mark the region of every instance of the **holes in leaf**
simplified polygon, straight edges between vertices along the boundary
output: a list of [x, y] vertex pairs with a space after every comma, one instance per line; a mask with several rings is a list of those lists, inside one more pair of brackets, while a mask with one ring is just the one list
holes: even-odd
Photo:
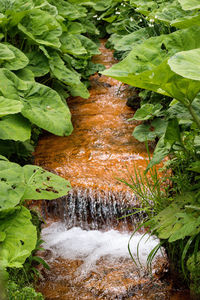
[[24, 245], [24, 241], [20, 240], [21, 245]]
[[7, 179], [5, 178], [1, 178], [0, 180], [3, 182], [7, 182]]
[[167, 52], [168, 54], [168, 51], [164, 43], [163, 44], [162, 42], [161, 47], [162, 50]]

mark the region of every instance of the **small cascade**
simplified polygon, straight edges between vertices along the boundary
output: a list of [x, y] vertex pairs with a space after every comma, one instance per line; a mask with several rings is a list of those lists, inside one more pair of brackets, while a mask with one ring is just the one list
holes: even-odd
[[45, 219], [49, 218], [55, 218], [61, 221], [65, 224], [66, 229], [70, 229], [73, 227], [79, 227], [85, 230], [105, 230], [114, 228], [116, 229], [125, 231], [132, 230], [144, 216], [142, 212], [135, 213], [134, 207], [138, 207], [137, 198], [132, 194], [128, 192], [98, 191], [95, 192], [91, 189], [75, 189], [70, 191], [68, 195], [54, 201], [43, 202], [43, 216]]

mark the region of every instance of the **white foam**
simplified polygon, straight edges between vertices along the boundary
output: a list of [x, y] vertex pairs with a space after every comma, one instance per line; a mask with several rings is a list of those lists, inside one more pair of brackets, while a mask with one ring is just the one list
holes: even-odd
[[[123, 233], [115, 230], [111, 230], [104, 232], [94, 230], [89, 231], [83, 230], [79, 227], [75, 227], [69, 230], [66, 230], [65, 226], [62, 222], [57, 222], [46, 228], [42, 232], [42, 237], [45, 241], [44, 248], [52, 250], [55, 256], [59, 256], [66, 259], [79, 259], [83, 260], [83, 264], [81, 267], [82, 271], [87, 272], [95, 268], [96, 262], [102, 257], [109, 257], [109, 259], [126, 258], [130, 258], [130, 255], [128, 251], [128, 242], [130, 238], [130, 233]], [[147, 235], [142, 240], [139, 247], [140, 259], [141, 264], [145, 266], [148, 255], [153, 248], [159, 243], [159, 240], [151, 236]], [[143, 235], [136, 233], [131, 240], [130, 247], [133, 257], [137, 260], [137, 245]], [[156, 255], [161, 255], [160, 250]]]

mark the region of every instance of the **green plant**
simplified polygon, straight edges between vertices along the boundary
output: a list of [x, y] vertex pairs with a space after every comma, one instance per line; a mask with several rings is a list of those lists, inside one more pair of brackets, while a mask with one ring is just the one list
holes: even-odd
[[8, 267], [14, 267], [21, 268], [26, 259], [26, 258], [30, 256], [36, 245], [37, 239], [36, 227], [31, 223], [31, 215], [28, 209], [23, 206], [23, 202], [26, 200], [33, 199], [37, 200], [42, 199], [54, 199], [67, 194], [70, 188], [70, 184], [65, 179], [46, 171], [39, 167], [31, 165], [28, 165], [21, 167], [17, 164], [9, 162], [3, 157], [1, 157], [0, 164], [0, 181], [1, 191], [0, 214], [0, 242], [1, 246], [0, 251], [0, 256], [1, 268], [5, 269]]
[[32, 287], [24, 287], [22, 288], [15, 283], [11, 281], [9, 281], [6, 289], [7, 295], [8, 300], [42, 300], [44, 299], [41, 293], [37, 293]]

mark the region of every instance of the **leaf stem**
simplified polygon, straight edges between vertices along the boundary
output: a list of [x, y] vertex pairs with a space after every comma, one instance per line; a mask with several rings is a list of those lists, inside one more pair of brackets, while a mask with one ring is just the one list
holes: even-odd
[[188, 109], [193, 119], [197, 125], [200, 130], [200, 119], [196, 113], [191, 105], [191, 104], [187, 106]]

